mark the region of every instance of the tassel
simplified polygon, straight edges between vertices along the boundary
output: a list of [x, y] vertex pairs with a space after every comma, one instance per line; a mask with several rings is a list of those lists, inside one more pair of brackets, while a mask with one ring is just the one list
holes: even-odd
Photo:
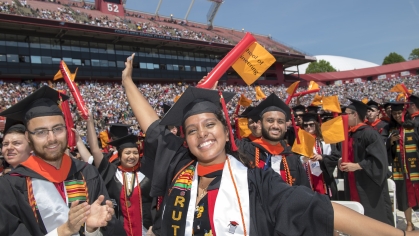
[[232, 150], [234, 152], [238, 150], [237, 145], [236, 147], [235, 140], [233, 134], [231, 125], [227, 110], [224, 98], [223, 97], [222, 93], [219, 89], [220, 100], [224, 114], [225, 114], [226, 122], [229, 130], [229, 134]]

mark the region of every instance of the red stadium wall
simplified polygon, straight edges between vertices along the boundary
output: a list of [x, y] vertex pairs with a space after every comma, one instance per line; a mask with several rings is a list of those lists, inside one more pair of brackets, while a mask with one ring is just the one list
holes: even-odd
[[97, 9], [103, 13], [106, 14], [117, 15], [115, 16], [124, 17], [125, 15], [125, 11], [123, 5], [122, 5], [120, 0], [115, 0], [106, 2], [105, 0], [95, 0], [95, 5], [96, 9]]

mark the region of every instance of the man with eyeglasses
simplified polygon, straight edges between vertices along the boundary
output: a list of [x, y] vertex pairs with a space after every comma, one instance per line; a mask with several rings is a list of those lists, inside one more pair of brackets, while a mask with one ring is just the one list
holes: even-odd
[[368, 106], [360, 101], [349, 99], [352, 103], [346, 107], [345, 112], [348, 116], [349, 133], [348, 162], [342, 162], [342, 159], [339, 159], [339, 169], [344, 172], [345, 186], [345, 200], [356, 201], [362, 204], [364, 208], [364, 215], [368, 216], [375, 219], [393, 226], [394, 224], [390, 198], [387, 185], [388, 169], [388, 161], [386, 148], [379, 133], [370, 126], [363, 123], [367, 113]]
[[65, 154], [67, 147], [67, 132], [63, 114], [57, 104], [60, 100], [65, 101], [68, 97], [47, 86], [44, 86], [7, 110], [3, 111], [0, 115], [24, 122], [27, 131], [25, 135], [34, 152], [27, 160], [21, 163], [7, 175], [0, 179], [0, 217], [3, 221], [0, 225], [0, 235], [77, 235], [81, 234], [88, 235], [113, 235], [114, 210], [102, 180], [96, 168], [83, 162], [74, 159]]
[[303, 120], [302, 118], [304, 114], [306, 111], [306, 107], [302, 105], [298, 105], [292, 108], [293, 113], [294, 111], [294, 116], [296, 124], [298, 127], [303, 128], [302, 126], [303, 124]]
[[380, 119], [379, 117], [380, 113], [380, 105], [376, 102], [372, 100], [369, 100], [367, 104], [368, 108], [367, 113], [367, 120], [366, 124], [372, 127], [379, 132], [379, 134], [383, 137], [383, 141], [385, 141], [388, 137], [389, 124], [385, 121]]

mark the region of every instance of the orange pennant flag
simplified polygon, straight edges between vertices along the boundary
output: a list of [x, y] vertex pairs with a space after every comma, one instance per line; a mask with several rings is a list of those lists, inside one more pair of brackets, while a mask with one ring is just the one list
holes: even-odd
[[361, 101], [362, 103], [367, 104], [369, 100], [368, 98], [363, 98]]
[[406, 99], [406, 94], [402, 93], [399, 93], [397, 96], [396, 101], [401, 101]]
[[299, 129], [298, 134], [298, 136], [300, 140], [300, 144], [297, 143], [299, 142], [294, 142], [294, 144], [291, 151], [298, 154], [305, 156], [310, 158], [314, 156], [313, 148], [315, 144], [315, 139], [311, 134], [307, 132], [302, 129]]
[[233, 63], [232, 67], [241, 77], [248, 86], [252, 84], [263, 75], [264, 72], [276, 61], [275, 57], [270, 54], [263, 46], [256, 42], [254, 42], [250, 47], [246, 49], [240, 57]]
[[323, 96], [320, 96], [317, 94], [316, 93], [311, 104], [311, 106], [321, 106], [323, 103]]
[[267, 97], [263, 92], [260, 87], [261, 86], [256, 86], [255, 89], [256, 95], [256, 99], [258, 100], [263, 99]]
[[328, 144], [332, 144], [341, 142], [345, 140], [345, 136], [344, 132], [343, 121], [341, 116], [339, 116], [335, 118], [323, 123], [321, 126], [321, 130], [324, 140], [324, 142]]
[[300, 81], [296, 81], [287, 88], [286, 92], [291, 96], [295, 93], [297, 88], [298, 88]]
[[109, 138], [107, 131], [103, 131], [99, 133], [99, 137], [101, 142], [102, 148], [104, 148], [108, 146]]
[[395, 92], [409, 94], [410, 91], [406, 89], [407, 88], [403, 85], [405, 84], [398, 84], [396, 85], [392, 88], [391, 88], [390, 92]]
[[240, 98], [238, 104], [239, 102], [239, 105], [246, 107], [250, 106], [252, 104], [252, 100], [248, 99], [244, 94], [241, 94]]
[[248, 127], [248, 119], [246, 118], [238, 118], [237, 123], [238, 121], [239, 126], [239, 130], [241, 138], [242, 137], [248, 137], [251, 133], [251, 132]]
[[318, 89], [319, 89], [319, 85], [313, 81], [310, 81], [307, 91]]
[[339, 103], [338, 96], [331, 96], [327, 97], [323, 97], [323, 110], [332, 112], [341, 113], [341, 108]]

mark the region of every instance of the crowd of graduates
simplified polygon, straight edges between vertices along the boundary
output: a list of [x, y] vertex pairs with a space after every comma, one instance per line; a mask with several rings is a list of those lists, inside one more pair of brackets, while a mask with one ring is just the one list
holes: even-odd
[[[88, 109], [87, 117], [82, 120], [74, 100], [58, 92], [68, 88], [62, 83], [2, 83], [1, 116], [7, 118], [2, 139], [3, 166], [0, 181], [0, 235], [139, 235], [332, 235], [337, 231], [353, 235], [415, 235], [411, 209], [417, 209], [419, 198], [419, 171], [418, 167], [419, 121], [419, 98], [416, 94], [417, 77], [379, 81], [370, 81], [360, 84], [324, 86], [319, 92], [323, 97], [338, 93], [341, 110], [333, 113], [323, 109], [322, 104], [312, 104], [313, 96], [297, 97], [290, 106], [285, 101], [287, 92], [285, 86], [262, 86], [255, 89], [268, 95], [258, 101], [254, 87], [215, 84], [210, 90], [184, 84], [135, 84], [131, 76], [133, 56], [127, 59], [121, 83], [101, 83], [83, 82], [77, 85]], [[330, 143], [322, 131], [321, 125], [340, 114], [348, 116], [347, 159], [342, 159], [345, 148], [342, 142]], [[393, 178], [397, 187], [397, 208], [405, 213], [407, 229], [401, 230], [394, 227], [392, 206], [387, 185], [387, 178]], [[364, 209], [363, 216], [331, 200], [360, 202]], [[343, 194], [338, 193], [335, 177], [344, 178], [345, 188]], [[298, 145], [308, 147], [310, 155], [304, 155], [293, 148]], [[315, 141], [310, 144], [299, 135], [303, 129]], [[395, 86], [406, 89], [403, 95], [388, 92]], [[70, 101], [71, 115], [61, 111], [66, 100]], [[240, 109], [236, 107], [245, 96], [249, 102]], [[75, 145], [68, 147], [70, 136], [74, 133]], [[74, 127], [67, 126], [69, 118], [74, 122]], [[246, 121], [245, 127], [239, 123], [239, 119]]]

